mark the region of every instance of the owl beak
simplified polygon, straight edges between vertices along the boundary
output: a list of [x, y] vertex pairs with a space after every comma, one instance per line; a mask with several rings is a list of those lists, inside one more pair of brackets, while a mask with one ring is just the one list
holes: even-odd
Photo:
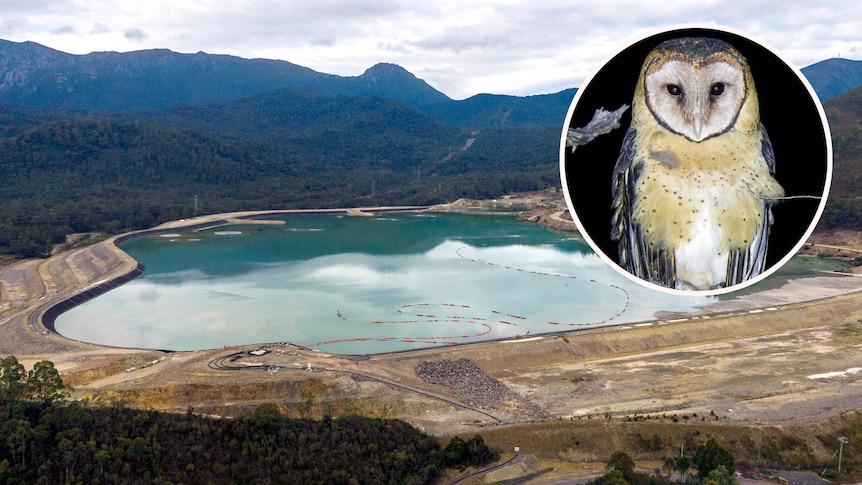
[[703, 131], [704, 123], [702, 117], [695, 117], [692, 121], [693, 134], [695, 135], [695, 141], [701, 141], [703, 138]]
[[694, 99], [689, 99], [686, 105], [686, 118], [691, 128], [691, 133], [695, 138], [691, 141], [698, 142], [703, 141], [705, 134], [705, 125], [709, 112], [709, 100], [695, 96]]

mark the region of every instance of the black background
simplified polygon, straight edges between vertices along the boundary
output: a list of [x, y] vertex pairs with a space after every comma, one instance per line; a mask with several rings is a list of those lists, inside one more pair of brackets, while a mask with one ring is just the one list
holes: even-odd
[[[733, 46], [748, 60], [759, 97], [761, 120], [774, 147], [776, 178], [785, 191], [785, 196], [808, 195], [825, 197], [829, 163], [827, 149], [829, 139], [816, 102], [794, 70], [767, 48], [741, 35], [707, 28], [681, 28], [660, 33], [639, 41], [625, 49], [605, 64], [579, 93], [580, 97], [569, 122], [563, 129], [582, 127], [591, 120], [596, 109], [616, 110], [623, 104], [630, 105], [643, 62], [648, 52], [665, 40], [682, 37], [709, 37], [721, 39]], [[611, 260], [617, 261], [617, 243], [610, 239], [612, 208], [612, 174], [623, 139], [631, 120], [631, 107], [621, 119], [621, 127], [578, 148], [574, 153], [566, 147], [564, 166], [568, 194], [582, 229]], [[815, 199], [784, 200], [773, 207], [775, 223], [772, 227], [766, 264], [768, 269], [795, 249], [814, 220], [820, 201]]]

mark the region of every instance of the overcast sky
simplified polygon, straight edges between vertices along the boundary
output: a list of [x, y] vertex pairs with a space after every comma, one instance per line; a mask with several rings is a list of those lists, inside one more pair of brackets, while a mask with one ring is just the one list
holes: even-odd
[[354, 76], [380, 61], [398, 64], [456, 100], [482, 93], [522, 95], [550, 93], [581, 85], [588, 75], [627, 42], [668, 25], [688, 23], [718, 24], [749, 34], [779, 51], [785, 58], [800, 68], [833, 56], [862, 60], [862, 2], [851, 0], [747, 0], [740, 2], [717, 0], [467, 1], [328, 0], [242, 1], [218, 0], [139, 0], [0, 0], [0, 38], [13, 41], [33, 41], [67, 53], [83, 54], [95, 51], [129, 51], [164, 47], [180, 53], [203, 52], [253, 58], [280, 59], [331, 74]]

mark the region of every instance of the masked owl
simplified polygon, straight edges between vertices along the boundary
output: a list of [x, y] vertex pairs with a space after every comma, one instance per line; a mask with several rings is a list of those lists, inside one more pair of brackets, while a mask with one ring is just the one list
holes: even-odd
[[773, 206], [785, 193], [775, 177], [775, 158], [770, 140], [760, 120], [758, 97], [751, 71], [746, 59], [728, 43], [713, 38], [685, 37], [665, 41], [649, 52], [642, 66], [632, 101], [632, 120], [624, 139], [613, 173], [612, 188], [613, 202], [611, 239], [618, 241], [619, 264], [627, 271], [649, 282], [674, 289], [705, 290], [721, 288], [749, 280], [764, 270]]

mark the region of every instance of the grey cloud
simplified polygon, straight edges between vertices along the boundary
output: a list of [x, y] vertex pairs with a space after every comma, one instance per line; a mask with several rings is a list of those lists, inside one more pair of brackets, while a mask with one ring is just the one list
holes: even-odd
[[4, 19], [0, 24], [0, 33], [4, 36], [8, 36], [16, 31], [20, 25], [20, 23], [12, 20]]
[[412, 51], [402, 44], [398, 43], [385, 43], [381, 42], [377, 44], [377, 48], [383, 51], [397, 53], [406, 54], [410, 54]]
[[393, 0], [369, 2], [364, 0], [344, 1], [346, 0], [318, 0], [309, 4], [303, 2], [297, 5], [296, 11], [305, 12], [311, 15], [316, 16], [321, 14], [327, 17], [333, 16], [346, 18], [367, 17], [376, 17], [389, 15], [405, 9], [398, 1]]
[[90, 34], [102, 34], [111, 32], [111, 28], [108, 26], [97, 22], [93, 24], [92, 28], [87, 32]]
[[331, 47], [336, 45], [336, 39], [332, 37], [322, 37], [320, 38], [312, 39], [310, 43], [316, 46]]
[[134, 40], [139, 41], [147, 39], [150, 36], [140, 28], [129, 28], [124, 33], [124, 37], [129, 40]]
[[77, 30], [72, 26], [68, 25], [66, 25], [59, 28], [52, 30], [52, 34], [59, 35], [73, 34], [77, 34]]
[[32, 15], [33, 13], [49, 12], [57, 7], [57, 2], [50, 0], [30, 0], [26, 2], [15, 0], [0, 0], [0, 9], [5, 15], [20, 14]]
[[404, 41], [410, 45], [421, 49], [436, 50], [449, 50], [457, 52], [473, 49], [484, 49], [493, 48], [512, 43], [513, 31], [507, 28], [489, 28], [474, 26], [458, 27], [450, 28], [439, 34], [416, 40], [410, 40]]

